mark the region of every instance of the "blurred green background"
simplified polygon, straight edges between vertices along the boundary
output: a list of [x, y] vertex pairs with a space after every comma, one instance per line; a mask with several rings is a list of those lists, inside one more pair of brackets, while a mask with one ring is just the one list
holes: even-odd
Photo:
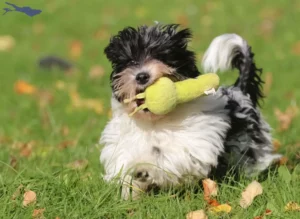
[[[110, 95], [109, 78], [111, 67], [103, 53], [104, 48], [108, 43], [110, 36], [127, 26], [136, 27], [143, 24], [151, 25], [158, 21], [164, 24], [175, 23], [191, 28], [194, 36], [189, 46], [196, 52], [200, 70], [202, 56], [212, 39], [222, 33], [236, 33], [245, 38], [252, 47], [257, 65], [264, 69], [263, 79], [266, 80], [265, 93], [267, 97], [264, 102], [262, 110], [267, 121], [271, 124], [278, 149], [286, 157], [283, 161], [291, 169], [300, 161], [300, 120], [298, 114], [298, 107], [300, 98], [299, 81], [300, 33], [299, 23], [300, 0], [248, 0], [244, 1], [230, 0], [192, 1], [168, 0], [162, 1], [114, 0], [110, 1], [96, 0], [83, 1], [77, 0], [11, 0], [10, 3], [42, 10], [41, 14], [31, 17], [18, 12], [10, 12], [0, 17], [0, 151], [0, 188], [0, 198], [4, 207], [0, 214], [4, 218], [18, 218], [22, 215], [30, 219], [31, 210], [21, 208], [21, 196], [13, 205], [10, 197], [21, 182], [26, 189], [33, 188], [40, 192], [40, 207], [47, 205], [45, 215], [52, 219], [61, 214], [61, 218], [78, 218], [125, 217], [129, 207], [121, 202], [115, 205], [117, 198], [113, 193], [114, 189], [104, 184], [100, 179], [101, 167], [99, 163], [100, 147], [97, 143], [101, 132], [110, 114]], [[55, 55], [71, 62], [76, 66], [76, 70], [66, 71], [41, 69], [38, 65], [39, 59], [49, 55]], [[174, 218], [184, 216], [187, 210], [199, 205], [192, 201], [177, 212], [171, 209], [178, 209], [177, 204], [169, 204], [172, 213], [166, 215], [162, 209], [156, 218]], [[221, 74], [222, 83], [230, 85], [237, 76], [236, 72], [228, 74]], [[84, 195], [77, 194], [78, 190], [87, 187], [91, 189], [90, 193], [96, 195], [86, 199]], [[37, 91], [27, 95], [18, 81], [22, 81]], [[145, 218], [153, 209], [146, 204], [148, 208], [135, 217]], [[7, 7], [4, 1], [0, 1], [0, 9]], [[77, 210], [65, 210], [72, 206], [77, 206]], [[243, 215], [243, 211], [236, 211], [236, 216]], [[168, 196], [162, 196], [160, 200], [167, 200]], [[68, 192], [64, 193], [65, 189], [73, 194], [75, 198]], [[54, 202], [60, 206], [49, 205]], [[54, 195], [50, 199], [48, 193]], [[254, 210], [248, 214], [255, 214]], [[263, 198], [260, 203], [265, 203]], [[108, 207], [103, 207], [104, 202]], [[88, 205], [92, 207], [82, 207]]]

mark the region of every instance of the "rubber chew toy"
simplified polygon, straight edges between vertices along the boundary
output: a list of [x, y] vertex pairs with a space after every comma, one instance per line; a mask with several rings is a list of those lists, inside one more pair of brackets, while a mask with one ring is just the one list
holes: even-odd
[[157, 82], [147, 88], [144, 93], [137, 94], [133, 99], [125, 99], [123, 103], [129, 103], [137, 99], [144, 99], [145, 103], [137, 107], [130, 115], [131, 116], [140, 110], [147, 109], [154, 114], [159, 115], [164, 115], [170, 112], [179, 104], [191, 101], [205, 94], [207, 95], [215, 93], [215, 88], [219, 87], [219, 78], [217, 74], [213, 73], [209, 73], [199, 76], [194, 79], [187, 79], [183, 81], [174, 82], [168, 78], [164, 77], [160, 78]]

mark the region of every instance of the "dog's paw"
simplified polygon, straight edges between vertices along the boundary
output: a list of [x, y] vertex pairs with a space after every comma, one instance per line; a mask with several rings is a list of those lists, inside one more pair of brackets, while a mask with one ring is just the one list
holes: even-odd
[[135, 180], [142, 182], [146, 182], [150, 180], [150, 178], [149, 171], [147, 169], [139, 168], [136, 170], [135, 171], [134, 176], [133, 176]]

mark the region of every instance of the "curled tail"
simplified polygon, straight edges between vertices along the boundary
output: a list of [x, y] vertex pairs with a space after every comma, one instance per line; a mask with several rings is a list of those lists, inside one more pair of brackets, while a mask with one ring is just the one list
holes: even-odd
[[262, 84], [264, 83], [260, 77], [262, 70], [257, 68], [255, 64], [253, 59], [254, 55], [251, 50], [251, 48], [243, 38], [238, 35], [234, 34], [225, 34], [217, 37], [212, 41], [203, 58], [202, 65], [205, 72], [211, 72], [224, 71], [235, 68], [239, 69], [239, 77], [233, 86], [239, 87], [244, 94], [249, 94], [254, 106], [258, 105], [259, 99], [263, 97], [262, 88]]

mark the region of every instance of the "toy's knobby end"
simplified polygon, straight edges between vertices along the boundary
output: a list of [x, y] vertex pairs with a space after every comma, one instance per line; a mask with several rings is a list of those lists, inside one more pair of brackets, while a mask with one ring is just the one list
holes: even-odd
[[135, 108], [135, 110], [131, 113], [128, 115], [131, 117], [136, 113], [139, 111], [147, 108], [145, 104], [144, 104], [140, 105], [140, 106]]
[[132, 98], [125, 99], [123, 102], [123, 103], [127, 104], [137, 99], [144, 99], [145, 97], [145, 93], [141, 93]]
[[215, 88], [211, 88], [213, 89], [210, 89], [203, 92], [207, 95], [211, 95], [209, 94], [215, 95], [216, 93], [216, 92]]

